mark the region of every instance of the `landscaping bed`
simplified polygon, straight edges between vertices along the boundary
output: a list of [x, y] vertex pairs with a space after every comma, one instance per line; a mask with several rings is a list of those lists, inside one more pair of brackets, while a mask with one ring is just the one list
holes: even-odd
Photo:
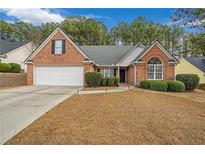
[[[123, 92], [103, 94], [81, 95], [76, 95], [71, 97], [67, 100], [60, 104], [37, 120], [14, 137], [5, 144], [205, 144], [205, 101], [197, 101], [199, 100], [189, 99], [194, 96], [199, 97], [204, 97], [205, 91], [185, 93], [178, 93], [172, 96], [167, 93], [140, 89], [136, 87], [136, 89]], [[188, 97], [184, 96], [190, 94], [192, 93], [192, 96]], [[184, 98], [178, 95], [183, 94]]]
[[99, 90], [110, 90], [116, 88], [112, 86], [98, 86], [96, 87], [85, 87], [80, 91], [86, 91]]

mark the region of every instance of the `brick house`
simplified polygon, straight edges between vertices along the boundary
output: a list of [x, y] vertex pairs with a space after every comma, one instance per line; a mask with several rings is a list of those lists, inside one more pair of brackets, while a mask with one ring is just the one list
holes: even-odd
[[137, 84], [143, 80], [170, 80], [174, 79], [175, 71], [175, 66], [178, 62], [172, 54], [171, 54], [157, 41], [147, 47], [140, 42], [133, 46], [79, 46], [74, 43], [61, 29], [57, 27], [39, 47], [29, 56], [25, 62], [27, 65], [27, 81], [29, 85], [63, 85], [82, 86], [84, 83], [84, 74], [87, 72], [91, 72], [96, 71], [101, 72], [103, 76], [108, 77], [116, 76], [120, 77], [120, 83]]

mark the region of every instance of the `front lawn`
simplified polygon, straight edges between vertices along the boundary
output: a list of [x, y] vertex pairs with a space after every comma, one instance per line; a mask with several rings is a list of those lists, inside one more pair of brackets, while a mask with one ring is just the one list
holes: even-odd
[[[194, 96], [189, 97], [179, 96], [175, 93], [169, 94], [161, 92], [154, 92], [147, 90], [137, 89], [116, 93], [79, 95], [73, 96], [64, 102], [60, 104], [37, 120], [6, 143], [9, 144], [205, 144], [205, 100], [190, 99]], [[205, 92], [196, 92], [191, 95], [197, 95], [197, 97], [205, 97]], [[183, 95], [188, 95], [191, 93], [183, 93]]]

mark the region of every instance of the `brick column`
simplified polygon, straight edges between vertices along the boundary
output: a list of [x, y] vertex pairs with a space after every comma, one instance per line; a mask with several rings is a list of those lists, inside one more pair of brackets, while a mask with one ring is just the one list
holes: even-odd
[[33, 69], [34, 65], [32, 64], [27, 64], [27, 85], [33, 85]]

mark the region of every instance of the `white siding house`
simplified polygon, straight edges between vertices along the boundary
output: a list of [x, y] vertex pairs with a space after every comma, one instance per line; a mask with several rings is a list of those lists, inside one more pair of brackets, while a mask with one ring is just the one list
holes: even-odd
[[14, 42], [5, 40], [1, 40], [0, 43], [0, 59], [1, 63], [18, 63], [25, 72], [27, 71], [26, 66], [24, 62], [29, 55], [31, 54], [35, 47], [35, 45], [31, 42]]

